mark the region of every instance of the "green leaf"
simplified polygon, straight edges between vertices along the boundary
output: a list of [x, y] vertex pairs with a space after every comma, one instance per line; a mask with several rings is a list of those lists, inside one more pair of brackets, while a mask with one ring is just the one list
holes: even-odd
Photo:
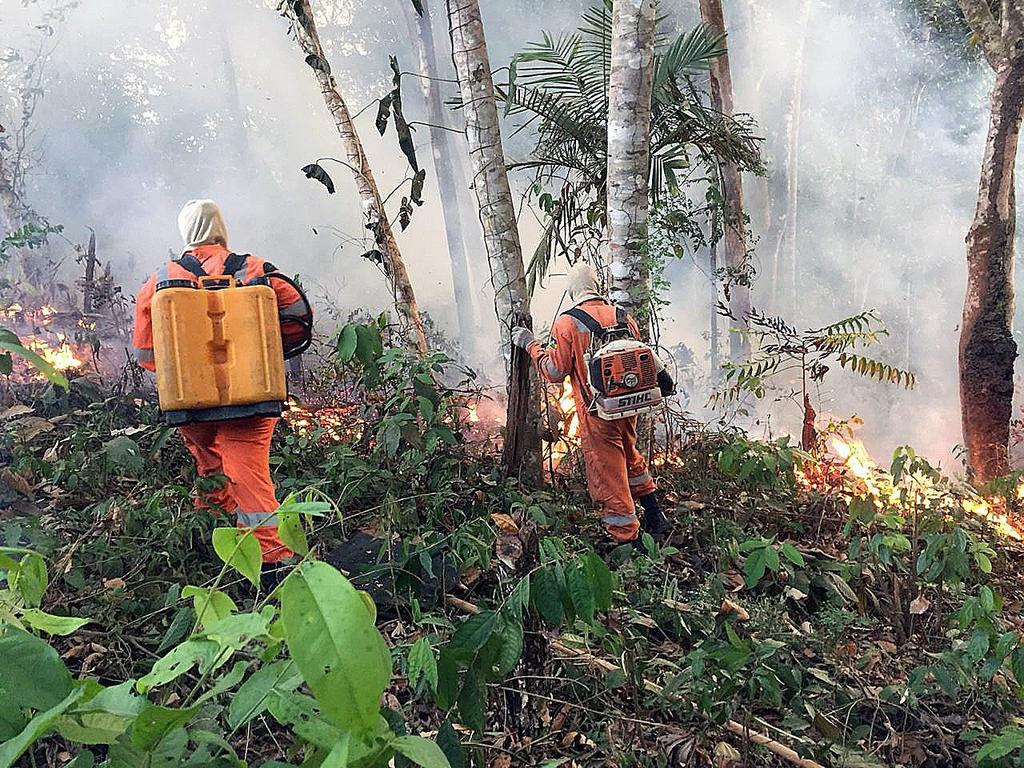
[[108, 759], [102, 768], [138, 768], [143, 765], [147, 768], [180, 768], [188, 741], [188, 736], [184, 728], [178, 728], [169, 733], [158, 743], [148, 750], [142, 749], [134, 745], [129, 735], [125, 734], [109, 748]]
[[795, 546], [788, 542], [783, 542], [780, 546], [780, 551], [783, 557], [793, 564], [799, 567], [805, 567], [805, 560], [803, 556]]
[[237, 607], [233, 600], [225, 593], [218, 590], [189, 585], [181, 591], [181, 598], [192, 598], [196, 624], [200, 629], [217, 622], [237, 611]]
[[228, 710], [228, 724], [234, 730], [247, 723], [267, 710], [271, 691], [292, 692], [302, 683], [302, 677], [292, 660], [288, 659], [274, 662], [256, 671], [238, 690], [231, 699]]
[[219, 643], [210, 639], [196, 638], [187, 641], [177, 646], [154, 664], [150, 672], [136, 683], [136, 689], [141, 693], [147, 693], [150, 689], [169, 683], [185, 674], [198, 664], [203, 671], [211, 669], [221, 651]]
[[18, 706], [41, 710], [47, 710], [56, 707], [72, 690], [72, 677], [66, 666], [52, 647], [42, 640], [24, 631], [12, 627], [7, 629], [7, 634], [0, 638], [0, 688], [7, 697], [17, 702]]
[[487, 643], [498, 624], [498, 614], [486, 610], [469, 617], [458, 627], [449, 644], [452, 651], [472, 654], [477, 652]]
[[463, 722], [479, 734], [483, 732], [486, 724], [486, 687], [479, 679], [472, 668], [466, 673], [462, 689], [458, 698], [458, 711]]
[[216, 528], [213, 532], [213, 545], [216, 553], [224, 563], [238, 571], [255, 586], [259, 587], [262, 564], [262, 555], [259, 543], [253, 534], [251, 529], [245, 528]]
[[355, 354], [358, 342], [358, 337], [355, 325], [349, 324], [344, 327], [340, 333], [337, 346], [338, 356], [339, 360], [343, 363], [350, 363]]
[[588, 579], [593, 591], [596, 610], [602, 611], [610, 610], [612, 597], [612, 575], [606, 563], [592, 550], [585, 555], [584, 560]]
[[129, 727], [146, 704], [144, 699], [132, 693], [133, 681], [127, 681], [119, 685], [104, 689], [66, 714], [59, 720], [57, 729], [64, 738], [77, 743], [88, 744], [113, 744]]
[[748, 589], [756, 586], [764, 576], [767, 569], [767, 552], [773, 551], [770, 546], [755, 549], [747, 556], [743, 567], [745, 578], [745, 583]]
[[446, 756], [451, 768], [466, 768], [467, 763], [466, 758], [465, 751], [461, 744], [458, 734], [455, 730], [450, 721], [446, 719], [438, 730], [437, 741], [438, 746]]
[[[17, 355], [26, 361], [52, 383], [65, 389], [69, 386], [68, 380], [61, 374], [48, 362], [35, 352], [22, 346], [20, 342], [13, 342], [9, 340], [0, 340], [0, 349], [7, 353], [7, 360], [10, 360], [9, 354]], [[9, 365], [5, 365], [5, 370], [0, 372], [8, 374], [14, 369]]]
[[138, 475], [145, 469], [145, 459], [141, 450], [137, 443], [129, 437], [121, 435], [105, 443], [103, 448], [106, 459], [112, 466]]
[[179, 709], [161, 706], [147, 702], [138, 715], [132, 726], [130, 735], [132, 744], [145, 752], [150, 751], [155, 747], [166, 737], [189, 722], [198, 710], [197, 706]]
[[25, 553], [19, 562], [16, 571], [10, 571], [14, 575], [10, 580], [10, 586], [19, 592], [29, 607], [39, 607], [49, 583], [48, 572], [44, 558], [37, 553], [29, 551]]
[[175, 645], [183, 639], [190, 631], [195, 621], [195, 611], [189, 606], [181, 606], [175, 613], [171, 622], [157, 649], [157, 654], [162, 654], [169, 648]]
[[552, 566], [548, 566], [535, 570], [531, 577], [530, 595], [535, 607], [546, 623], [555, 626], [560, 625], [564, 618], [564, 607], [562, 601], [562, 588]]
[[27, 609], [20, 614], [20, 619], [34, 629], [53, 635], [69, 635], [90, 622], [90, 618], [79, 618], [53, 615], [37, 609]]
[[397, 752], [423, 768], [451, 768], [449, 762], [444, 753], [436, 743], [419, 736], [409, 735], [397, 737], [390, 744]]
[[300, 514], [295, 511], [281, 509], [278, 513], [278, 534], [282, 542], [295, 553], [304, 557], [309, 554], [309, 547], [307, 538]]
[[370, 614], [357, 590], [341, 573], [326, 563], [307, 560], [288, 576], [281, 588], [282, 617], [286, 641], [291, 655], [327, 717], [344, 729], [359, 735], [371, 731], [377, 724], [380, 697], [390, 680], [391, 660], [387, 646], [372, 622]]
[[320, 765], [320, 768], [348, 768], [351, 736], [347, 733], [343, 733], [341, 737], [338, 741], [332, 748]]
[[566, 587], [576, 614], [588, 624], [593, 624], [595, 609], [595, 597], [587, 576], [585, 563], [577, 561], [569, 564], [565, 571]]
[[503, 616], [500, 629], [495, 638], [500, 644], [494, 659], [491, 680], [501, 680], [513, 671], [521, 658], [523, 648], [524, 636], [523, 626], [517, 619], [513, 619]]
[[[0, 745], [0, 768], [10, 768], [21, 755], [35, 742], [51, 731], [59, 717], [72, 706], [84, 693], [84, 688], [76, 688], [51, 707], [33, 717], [23, 731], [13, 738]], [[5, 656], [0, 655], [6, 665], [9, 659]]]
[[432, 690], [436, 688], [438, 680], [438, 673], [437, 664], [430, 641], [427, 637], [422, 637], [415, 642], [408, 653], [408, 670], [409, 686], [415, 688], [421, 678], [425, 679]]

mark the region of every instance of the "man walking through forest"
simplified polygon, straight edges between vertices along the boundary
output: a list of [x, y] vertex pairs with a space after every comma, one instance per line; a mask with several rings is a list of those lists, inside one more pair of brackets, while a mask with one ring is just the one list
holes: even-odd
[[[195, 459], [199, 477], [227, 476], [227, 484], [218, 490], [197, 496], [196, 507], [234, 513], [238, 527], [251, 527], [260, 545], [265, 563], [278, 563], [294, 554], [279, 539], [276, 515], [278, 505], [269, 465], [271, 439], [280, 414], [262, 413], [259, 409], [240, 406], [214, 410], [210, 413], [195, 413], [195, 418], [178, 428], [184, 443]], [[196, 284], [199, 276], [231, 276], [244, 285], [278, 273], [274, 266], [255, 257], [233, 254], [227, 247], [227, 231], [219, 207], [211, 200], [192, 200], [179, 213], [178, 225], [186, 250], [182, 258], [167, 263], [145, 283], [136, 298], [136, 318], [133, 341], [139, 364], [151, 371], [156, 371], [152, 317], [152, 300], [164, 281], [185, 281], [185, 285]], [[306, 313], [312, 321], [310, 308], [303, 295], [287, 280], [269, 280], [282, 315]], [[282, 331], [287, 344], [287, 331]]]
[[[576, 409], [580, 419], [582, 444], [589, 492], [599, 511], [604, 529], [615, 542], [624, 543], [636, 540], [642, 527], [635, 510], [638, 501], [644, 511], [642, 529], [658, 538], [664, 537], [671, 528], [661, 509], [656, 492], [656, 486], [643, 456], [636, 447], [636, 416], [609, 421], [597, 416], [591, 407], [595, 397], [588, 384], [586, 359], [593, 335], [588, 323], [608, 330], [619, 323], [620, 311], [601, 294], [598, 273], [592, 266], [580, 263], [570, 269], [567, 293], [573, 308], [559, 316], [553, 326], [549, 342], [543, 346], [528, 328], [519, 327], [512, 330], [513, 342], [529, 353], [542, 377], [559, 384], [568, 376], [571, 382]], [[674, 392], [674, 384], [663, 363], [655, 356], [658, 384], [665, 395]], [[639, 339], [639, 328], [631, 316], [625, 315], [629, 333]], [[581, 319], [574, 310], [582, 311], [586, 316]]]

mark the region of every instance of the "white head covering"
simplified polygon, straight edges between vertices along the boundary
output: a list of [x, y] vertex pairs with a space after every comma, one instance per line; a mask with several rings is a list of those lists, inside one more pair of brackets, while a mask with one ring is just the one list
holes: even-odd
[[568, 284], [567, 291], [571, 302], [576, 305], [588, 300], [604, 298], [600, 291], [600, 280], [597, 272], [591, 265], [581, 262], [571, 267], [568, 273]]
[[178, 225], [181, 236], [186, 248], [191, 249], [202, 245], [213, 244], [227, 245], [227, 230], [220, 210], [217, 204], [211, 200], [191, 200], [184, 205], [178, 216]]

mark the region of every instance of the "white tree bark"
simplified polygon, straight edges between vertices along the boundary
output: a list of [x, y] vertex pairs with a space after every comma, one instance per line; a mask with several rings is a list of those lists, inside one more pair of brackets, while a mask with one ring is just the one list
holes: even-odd
[[609, 95], [607, 163], [608, 252], [612, 276], [612, 300], [635, 313], [649, 307], [648, 285], [649, 281], [643, 250], [647, 235], [651, 112], [653, 76], [655, 22], [655, 0], [616, 0], [613, 8]]
[[469, 359], [474, 358], [480, 334], [475, 296], [472, 285], [459, 197], [459, 177], [453, 136], [447, 129], [449, 121], [448, 112], [442, 105], [439, 69], [432, 25], [431, 7], [428, 0], [423, 0], [423, 15], [418, 17], [409, 0], [402, 0], [419, 59], [420, 82], [427, 108], [432, 156], [452, 275], [453, 291], [461, 348]]
[[537, 427], [539, 404], [536, 387], [531, 383], [531, 363], [527, 354], [511, 345], [510, 332], [514, 326], [532, 327], [530, 303], [513, 200], [502, 148], [497, 106], [478, 0], [447, 0], [454, 62], [462, 98], [473, 176], [473, 186], [477, 199], [494, 292], [503, 350], [508, 361], [508, 403], [503, 459], [507, 471], [512, 474], [540, 477], [539, 441]]
[[351, 169], [362, 204], [366, 227], [373, 233], [383, 257], [385, 272], [395, 298], [396, 307], [406, 325], [404, 329], [409, 346], [421, 354], [427, 354], [427, 344], [415, 294], [370, 166], [349, 111], [330, 70], [318, 33], [310, 0], [300, 0], [286, 4], [288, 18], [292, 21], [297, 41], [310, 61], [326, 105], [330, 112], [343, 145], [347, 162]]

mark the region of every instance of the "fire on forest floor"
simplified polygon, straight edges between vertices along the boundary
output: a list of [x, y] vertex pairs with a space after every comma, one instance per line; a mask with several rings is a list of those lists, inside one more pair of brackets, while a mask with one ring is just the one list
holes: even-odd
[[[828, 440], [825, 447], [809, 461], [804, 461], [796, 471], [798, 484], [805, 490], [852, 499], [856, 497], [869, 499], [879, 510], [888, 505], [899, 508], [911, 497], [952, 514], [958, 510], [987, 520], [999, 534], [1017, 540], [1024, 540], [1024, 521], [1008, 508], [1013, 505], [1003, 496], [981, 496], [966, 484], [950, 485], [938, 480], [929, 473], [918, 471], [904, 474], [897, 480], [891, 472], [881, 467], [874, 461], [864, 443], [850, 435], [846, 437], [834, 433]], [[1024, 502], [1024, 478], [1016, 485], [1013, 502]]]

